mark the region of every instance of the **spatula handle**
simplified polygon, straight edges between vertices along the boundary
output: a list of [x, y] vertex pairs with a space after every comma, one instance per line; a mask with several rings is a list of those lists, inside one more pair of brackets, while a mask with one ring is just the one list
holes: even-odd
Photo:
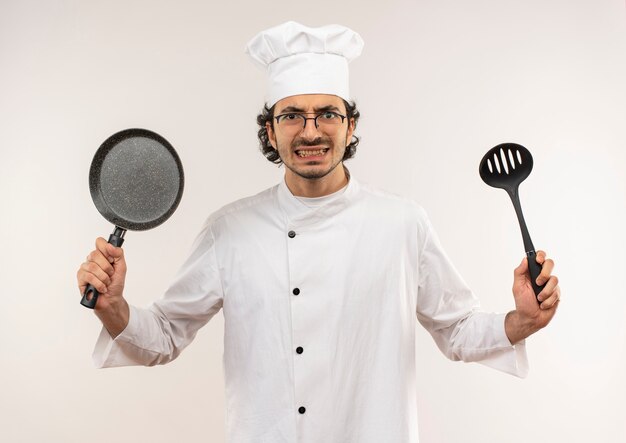
[[[86, 288], [80, 303], [87, 308], [94, 309], [96, 305], [99, 294], [96, 288], [89, 283]], [[114, 246], [121, 247], [124, 241], [124, 235], [126, 230], [117, 226], [116, 226], [114, 231], [109, 237], [108, 242]]]
[[536, 296], [538, 296], [541, 291], [545, 286], [545, 284], [541, 286], [537, 285], [536, 280], [541, 273], [542, 267], [536, 260], [536, 252], [533, 250], [527, 253], [527, 258], [530, 277], [532, 286]]

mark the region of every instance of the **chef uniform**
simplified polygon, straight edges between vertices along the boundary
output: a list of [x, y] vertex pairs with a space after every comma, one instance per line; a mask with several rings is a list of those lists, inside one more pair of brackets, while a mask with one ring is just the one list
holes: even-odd
[[[131, 306], [128, 326], [113, 340], [103, 327], [93, 355], [97, 367], [164, 364], [176, 358], [208, 321], [222, 308], [225, 322], [223, 359], [226, 390], [226, 423], [229, 443], [417, 443], [416, 369], [415, 346], [416, 319], [431, 334], [440, 350], [451, 360], [474, 361], [523, 378], [528, 372], [524, 341], [512, 346], [504, 331], [504, 314], [482, 313], [477, 300], [446, 256], [424, 210], [412, 201], [366, 185], [350, 175], [347, 185], [336, 193], [313, 200], [294, 196], [284, 181], [256, 195], [231, 203], [211, 215], [195, 240], [190, 254], [162, 299], [143, 309]], [[347, 98], [347, 60], [361, 52], [362, 40], [354, 31], [335, 25], [313, 29], [291, 22], [260, 33], [248, 46], [248, 53], [270, 66], [269, 105], [288, 95], [307, 93], [334, 93]], [[320, 63], [339, 75], [315, 77], [295, 87], [285, 79]], [[274, 55], [284, 65], [275, 67]], [[295, 57], [291, 64], [283, 58]]]

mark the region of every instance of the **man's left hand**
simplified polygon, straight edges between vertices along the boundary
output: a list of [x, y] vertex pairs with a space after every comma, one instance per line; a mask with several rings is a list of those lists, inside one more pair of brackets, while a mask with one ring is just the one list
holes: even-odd
[[558, 285], [558, 279], [552, 272], [554, 265], [554, 261], [546, 258], [546, 252], [538, 251], [536, 255], [536, 262], [542, 265], [542, 270], [537, 280], [538, 286], [546, 285], [536, 298], [529, 276], [527, 258], [523, 259], [521, 263], [514, 271], [513, 293], [515, 301], [516, 309], [507, 314], [505, 322], [506, 333], [512, 344], [519, 342], [548, 324], [554, 316], [560, 300], [560, 289]]

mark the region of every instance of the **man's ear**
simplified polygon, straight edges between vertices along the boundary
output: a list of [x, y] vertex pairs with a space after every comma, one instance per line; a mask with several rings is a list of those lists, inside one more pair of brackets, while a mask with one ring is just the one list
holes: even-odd
[[355, 122], [354, 118], [350, 118], [346, 135], [346, 148], [352, 141], [352, 136], [355, 129]]
[[268, 136], [268, 138], [273, 148], [276, 149], [276, 138], [272, 126], [270, 122], [266, 122], [265, 126]]

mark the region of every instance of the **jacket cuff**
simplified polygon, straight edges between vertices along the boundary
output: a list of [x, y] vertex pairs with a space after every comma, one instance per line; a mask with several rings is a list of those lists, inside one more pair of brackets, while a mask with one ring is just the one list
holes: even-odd
[[135, 306], [129, 305], [129, 321], [125, 329], [114, 339], [110, 335], [106, 328], [103, 326], [96, 342], [92, 356], [93, 362], [96, 368], [103, 368], [113, 366], [121, 343], [131, 343], [136, 336], [138, 328], [136, 310]]
[[524, 379], [528, 374], [529, 370], [529, 366], [526, 348], [526, 340], [522, 340], [514, 345], [512, 345], [507, 336], [505, 330], [505, 320], [506, 314], [498, 314], [493, 316], [493, 322], [492, 327], [495, 333], [497, 352], [487, 359], [480, 361], [480, 363], [501, 371]]

